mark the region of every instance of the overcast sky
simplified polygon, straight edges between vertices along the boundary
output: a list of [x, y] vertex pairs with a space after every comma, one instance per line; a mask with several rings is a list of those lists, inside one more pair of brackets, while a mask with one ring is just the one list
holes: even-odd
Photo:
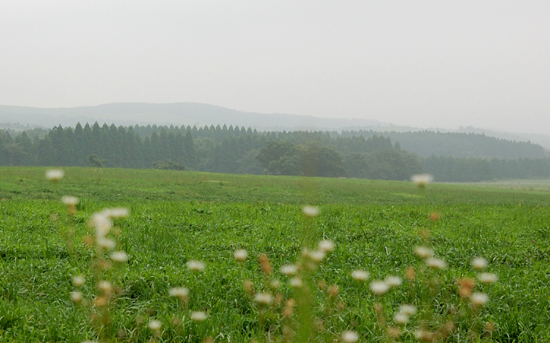
[[550, 133], [550, 1], [441, 1], [300, 1], [244, 1], [230, 0], [214, 1], [112, 0], [0, 1], [0, 104], [42, 107], [66, 107], [95, 105], [114, 102], [199, 102], [252, 112], [301, 114], [322, 117], [363, 118], [419, 127], [455, 128], [468, 125], [519, 132]]

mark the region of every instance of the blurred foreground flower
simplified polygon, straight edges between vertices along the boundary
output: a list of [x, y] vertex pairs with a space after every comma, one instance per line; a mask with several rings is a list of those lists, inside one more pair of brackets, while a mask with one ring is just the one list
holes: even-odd
[[159, 331], [161, 329], [162, 325], [162, 323], [160, 321], [156, 320], [151, 320], [148, 325], [150, 330], [155, 331]]
[[254, 297], [254, 301], [260, 304], [266, 305], [270, 304], [273, 300], [273, 298], [271, 294], [267, 293], [257, 293]]
[[47, 179], [54, 182], [58, 181], [64, 177], [64, 172], [63, 170], [51, 169], [46, 171], [45, 175]]
[[359, 335], [356, 332], [352, 331], [346, 331], [342, 333], [342, 341], [347, 343], [351, 343], [355, 342], [359, 339]]
[[319, 242], [318, 245], [319, 250], [325, 253], [328, 253], [333, 251], [334, 249], [334, 242], [330, 240], [323, 240]]
[[171, 288], [169, 291], [169, 295], [178, 298], [180, 301], [184, 302], [188, 300], [189, 293], [189, 289], [182, 287], [177, 287], [175, 288]]
[[421, 258], [429, 258], [433, 256], [433, 252], [431, 249], [421, 246], [417, 246], [414, 251], [416, 255], [420, 257]]
[[477, 279], [482, 283], [489, 284], [494, 283], [498, 281], [498, 278], [495, 274], [491, 273], [481, 273], [477, 275]]
[[425, 260], [427, 266], [434, 269], [444, 269], [447, 267], [447, 263], [443, 260], [438, 258], [431, 257]]
[[433, 181], [433, 176], [430, 174], [416, 174], [411, 176], [411, 181], [418, 185], [420, 187], [425, 187], [425, 185]]
[[371, 281], [370, 287], [371, 291], [377, 295], [384, 295], [388, 291], [390, 287], [386, 282], [382, 281], [373, 281], [372, 283]]
[[104, 214], [106, 216], [110, 218], [119, 218], [128, 217], [129, 215], [129, 210], [126, 208], [112, 208], [110, 209], [106, 209], [102, 211]]
[[77, 304], [81, 302], [83, 298], [83, 296], [81, 292], [73, 291], [75, 292], [70, 292], [70, 297], [71, 301]]
[[368, 272], [360, 270], [354, 270], [356, 271], [352, 271], [351, 275], [353, 279], [354, 279], [358, 281], [365, 281], [369, 278], [370, 274]]
[[297, 266], [293, 265], [285, 265], [281, 267], [281, 273], [288, 276], [288, 275], [292, 275], [296, 274], [297, 270], [298, 270]]
[[247, 251], [243, 249], [239, 249], [234, 252], [234, 258], [235, 258], [237, 262], [243, 262], [247, 259], [248, 255]]
[[473, 306], [475, 307], [479, 307], [483, 306], [488, 302], [489, 298], [486, 294], [482, 293], [473, 293], [470, 298], [470, 300]]
[[194, 312], [192, 312], [190, 317], [192, 321], [199, 322], [201, 322], [207, 319], [207, 315], [206, 312], [198, 311]]
[[392, 287], [396, 287], [402, 284], [402, 280], [400, 277], [396, 276], [388, 276], [385, 278], [385, 282], [388, 286]]
[[76, 206], [78, 203], [78, 198], [73, 196], [63, 196], [61, 199], [61, 200], [65, 205], [70, 206]]
[[203, 262], [195, 260], [191, 260], [187, 262], [187, 266], [190, 270], [195, 271], [200, 271], [204, 269], [205, 268], [205, 264]]
[[123, 263], [128, 261], [128, 256], [125, 252], [121, 251], [117, 251], [110, 254], [110, 257], [112, 261], [120, 263]]
[[73, 286], [78, 287], [79, 287], [83, 286], [85, 282], [85, 278], [83, 276], [79, 275], [78, 276], [74, 276], [72, 279], [72, 282]]
[[478, 258], [474, 258], [471, 262], [472, 267], [476, 269], [481, 270], [485, 269], [488, 265], [488, 261], [485, 258], [477, 257]]
[[303, 212], [305, 215], [309, 217], [313, 217], [317, 216], [320, 212], [319, 208], [314, 206], [309, 206], [307, 205], [303, 207]]

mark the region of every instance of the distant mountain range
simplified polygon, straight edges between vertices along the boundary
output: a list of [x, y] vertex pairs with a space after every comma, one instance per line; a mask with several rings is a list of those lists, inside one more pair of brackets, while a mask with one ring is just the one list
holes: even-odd
[[58, 108], [40, 108], [9, 106], [0, 106], [0, 122], [18, 122], [22, 124], [32, 124], [50, 127], [58, 125], [73, 126], [78, 122], [91, 124], [96, 121], [123, 125], [146, 124], [169, 125], [194, 125], [198, 126], [223, 124], [250, 127], [265, 130], [322, 130], [351, 128], [358, 127], [378, 127], [381, 123], [375, 120], [353, 119], [318, 118], [313, 116], [282, 114], [265, 114], [239, 111], [209, 104], [191, 103], [152, 104], [146, 103], [113, 103], [88, 107]]
[[66, 126], [74, 126], [79, 122], [83, 124], [87, 122], [91, 124], [95, 122], [128, 126], [137, 124], [178, 125], [194, 125], [198, 126], [223, 124], [250, 127], [260, 130], [282, 131], [305, 130], [371, 130], [380, 132], [395, 131], [400, 132], [429, 130], [433, 131], [477, 133], [508, 140], [523, 141], [530, 141], [541, 145], [550, 151], [550, 136], [535, 134], [513, 133], [494, 131], [470, 127], [460, 128], [453, 130], [433, 128], [419, 128], [398, 126], [376, 120], [356, 119], [321, 118], [310, 116], [275, 113], [269, 114], [239, 111], [218, 106], [206, 104], [184, 102], [184, 103], [155, 104], [149, 103], [115, 103], [84, 107], [60, 108], [41, 108], [0, 105], [0, 123], [0, 127], [15, 126], [25, 128], [32, 126], [40, 126], [48, 128], [59, 125]]

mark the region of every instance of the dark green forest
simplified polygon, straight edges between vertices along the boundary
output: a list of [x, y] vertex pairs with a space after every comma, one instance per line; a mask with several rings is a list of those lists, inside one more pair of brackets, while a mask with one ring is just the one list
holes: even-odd
[[35, 129], [18, 133], [11, 131], [0, 131], [0, 165], [9, 166], [29, 165], [33, 166], [80, 166], [190, 170], [226, 173], [320, 176], [397, 180], [406, 180], [413, 174], [423, 172], [432, 173], [437, 181], [479, 181], [509, 178], [550, 178], [550, 162], [541, 146], [527, 142], [515, 142], [474, 134], [446, 133], [433, 132], [379, 133], [372, 131], [314, 132], [304, 131], [260, 132], [250, 128], [219, 126], [133, 126], [127, 127], [95, 123], [70, 127], [57, 126], [50, 130]]

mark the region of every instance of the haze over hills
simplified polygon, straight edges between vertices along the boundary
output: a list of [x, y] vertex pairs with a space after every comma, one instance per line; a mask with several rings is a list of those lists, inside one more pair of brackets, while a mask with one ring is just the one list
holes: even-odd
[[10, 123], [18, 123], [24, 126], [40, 126], [48, 128], [59, 125], [68, 126], [75, 126], [78, 122], [83, 123], [103, 122], [126, 126], [135, 124], [144, 125], [150, 124], [165, 125], [234, 125], [254, 128], [261, 130], [281, 131], [306, 130], [372, 130], [380, 132], [396, 131], [401, 132], [428, 130], [446, 132], [453, 132], [476, 133], [508, 140], [521, 141], [530, 141], [541, 145], [550, 150], [550, 136], [538, 134], [505, 132], [469, 127], [460, 127], [455, 130], [438, 128], [422, 128], [401, 126], [376, 120], [340, 118], [321, 118], [312, 116], [275, 113], [270, 114], [241, 111], [208, 104], [183, 102], [181, 103], [113, 103], [94, 106], [63, 108], [42, 108], [0, 105], [0, 122], [0, 126]]
[[198, 126], [223, 124], [250, 127], [262, 130], [294, 130], [298, 129], [317, 130], [341, 129], [345, 128], [364, 127], [373, 128], [383, 124], [376, 120], [352, 119], [320, 118], [311, 116], [276, 113], [268, 114], [245, 112], [207, 104], [185, 102], [183, 103], [155, 104], [147, 103], [116, 103], [85, 107], [61, 108], [41, 108], [10, 106], [0, 106], [0, 122], [12, 122], [16, 121], [22, 124], [35, 124], [50, 127], [57, 125], [74, 126], [78, 122], [105, 122], [123, 125], [146, 124], [169, 125], [194, 125]]

